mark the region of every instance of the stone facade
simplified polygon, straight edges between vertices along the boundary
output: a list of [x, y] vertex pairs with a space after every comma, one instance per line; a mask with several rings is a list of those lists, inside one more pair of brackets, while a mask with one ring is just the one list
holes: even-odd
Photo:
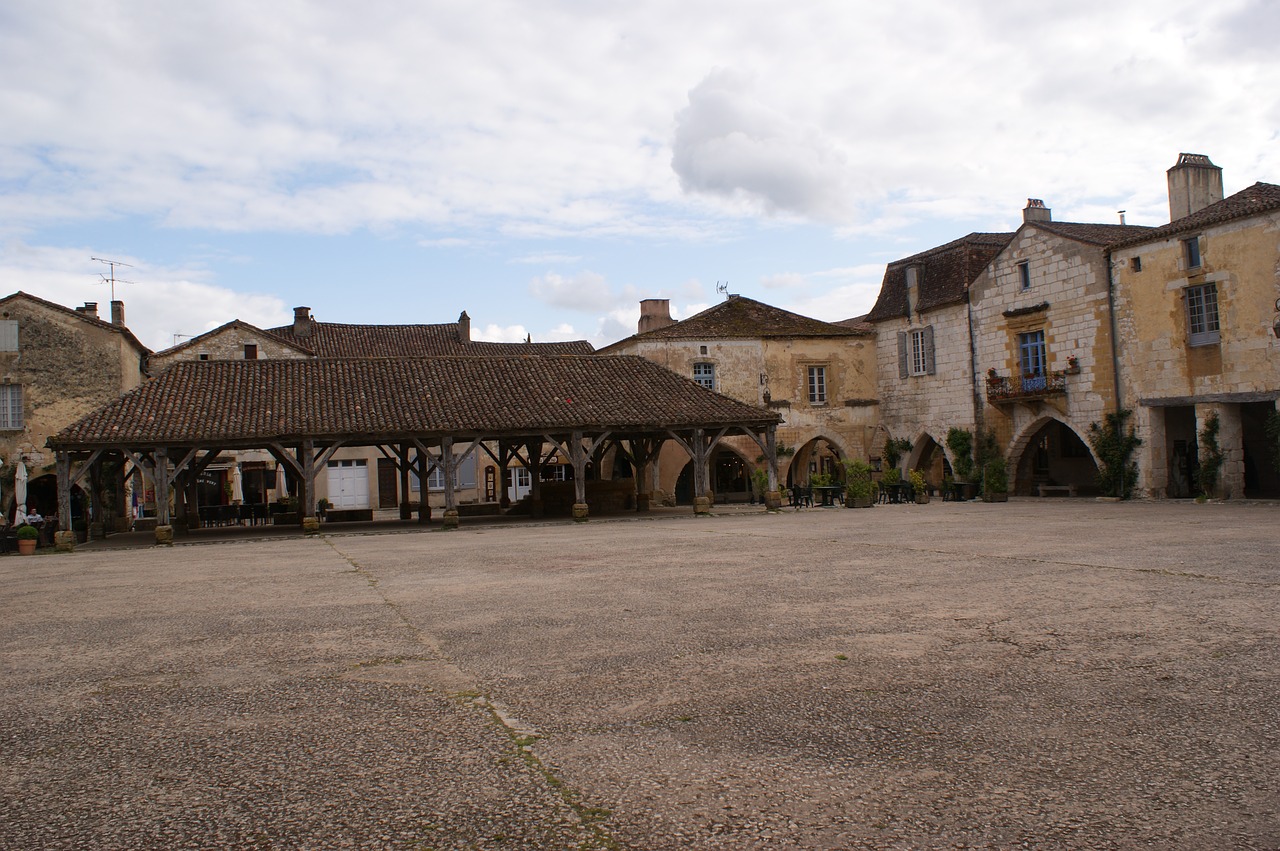
[[289, 342], [245, 322], [235, 320], [173, 347], [154, 354], [148, 360], [147, 368], [150, 375], [156, 375], [176, 362], [186, 360], [292, 359], [311, 357], [310, 353]]
[[[729, 300], [683, 322], [654, 323], [652, 315], [644, 314], [641, 326], [649, 330], [600, 350], [601, 355], [638, 355], [691, 379], [707, 381], [718, 392], [747, 403], [776, 409], [785, 420], [777, 429], [779, 482], [806, 483], [812, 473], [837, 471], [838, 460], [869, 457], [878, 417], [874, 339], [869, 330], [824, 323], [733, 295]], [[746, 437], [723, 440], [713, 484], [717, 499], [749, 499], [751, 470], [762, 469], [761, 449]], [[689, 458], [682, 448], [668, 444], [657, 462], [656, 501], [690, 498], [681, 479], [688, 476]]]
[[[48, 516], [57, 512], [55, 458], [45, 446], [46, 438], [144, 382], [143, 364], [148, 351], [124, 325], [99, 320], [95, 304], [73, 310], [21, 292], [0, 299], [0, 340], [0, 382], [3, 386], [3, 425], [0, 429], [0, 455], [4, 480], [3, 497], [6, 516], [13, 510], [13, 481], [15, 465], [20, 459], [28, 469], [28, 506]], [[76, 499], [77, 508], [87, 509], [87, 501]]]
[[1276, 473], [1265, 434], [1265, 419], [1275, 413], [1280, 384], [1280, 188], [1259, 183], [1239, 193], [1216, 201], [1155, 231], [1149, 239], [1118, 246], [1112, 253], [1123, 406], [1134, 411], [1134, 426], [1143, 442], [1138, 451], [1140, 492], [1151, 497], [1189, 497], [1199, 491], [1194, 474], [1205, 449], [1201, 436], [1213, 416], [1220, 422], [1218, 441], [1224, 460], [1214, 497], [1280, 496], [1280, 474]]

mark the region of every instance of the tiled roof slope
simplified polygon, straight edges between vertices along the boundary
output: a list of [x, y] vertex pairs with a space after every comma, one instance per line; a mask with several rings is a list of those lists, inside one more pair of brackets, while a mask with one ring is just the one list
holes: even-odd
[[14, 299], [25, 299], [38, 304], [49, 309], [69, 315], [101, 328], [119, 333], [141, 352], [145, 354], [151, 354], [151, 350], [139, 341], [127, 326], [118, 325], [64, 306], [21, 291], [17, 291], [0, 299], [0, 305]]
[[726, 300], [682, 321], [636, 335], [604, 348], [600, 352], [606, 352], [624, 342], [664, 339], [751, 339], [793, 337], [846, 337], [863, 336], [866, 332], [807, 317], [739, 295], [732, 295]]
[[595, 349], [585, 340], [557, 343], [506, 343], [460, 340], [457, 323], [400, 325], [353, 325], [311, 321], [311, 335], [295, 336], [293, 325], [267, 329], [268, 333], [313, 352], [321, 358], [361, 358], [447, 356], [468, 355], [472, 356], [549, 355], [574, 355], [591, 354]]
[[1153, 229], [1147, 226], [1043, 221], [1036, 221], [1028, 224], [1037, 228], [1074, 240], [1099, 246], [1108, 246], [1122, 240], [1140, 238], [1148, 234]]
[[877, 302], [864, 319], [873, 322], [907, 316], [906, 269], [914, 265], [919, 268], [917, 310], [924, 311], [964, 301], [969, 286], [995, 256], [1008, 245], [1013, 233], [981, 233], [975, 232], [948, 243], [891, 263], [887, 266]]
[[105, 445], [227, 444], [262, 445], [263, 441], [359, 434], [367, 437], [421, 434], [539, 434], [549, 430], [609, 427], [620, 429], [773, 424], [781, 418], [774, 412], [732, 400], [639, 357], [524, 357], [490, 358], [461, 357], [180, 362], [154, 380], [80, 420], [48, 440], [54, 449], [83, 448]]
[[1243, 190], [1187, 216], [1166, 225], [1146, 230], [1140, 234], [1111, 244], [1112, 249], [1168, 238], [1187, 232], [1199, 230], [1212, 225], [1273, 211], [1280, 210], [1280, 185], [1259, 182]]

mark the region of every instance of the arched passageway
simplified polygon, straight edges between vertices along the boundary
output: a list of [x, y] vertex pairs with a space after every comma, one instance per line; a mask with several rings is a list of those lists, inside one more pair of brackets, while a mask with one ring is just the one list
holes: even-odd
[[844, 455], [835, 443], [823, 437], [817, 437], [798, 447], [787, 471], [786, 482], [788, 487], [808, 484], [814, 475], [820, 474], [842, 482], [845, 476], [842, 461]]
[[1015, 442], [1010, 468], [1015, 471], [1010, 491], [1022, 495], [1097, 495], [1097, 467], [1090, 448], [1076, 432], [1060, 420], [1049, 418], [1030, 427], [1025, 433], [1025, 439]]

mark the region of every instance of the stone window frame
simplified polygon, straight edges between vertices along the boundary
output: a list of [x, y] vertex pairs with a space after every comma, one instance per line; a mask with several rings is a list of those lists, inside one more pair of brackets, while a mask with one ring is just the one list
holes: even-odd
[[0, 384], [0, 430], [7, 431], [21, 431], [25, 429], [23, 385], [15, 383]]
[[713, 391], [718, 389], [715, 362], [707, 360], [699, 360], [692, 363], [692, 377], [695, 382], [704, 387]]
[[1188, 286], [1183, 289], [1183, 296], [1187, 326], [1187, 346], [1194, 347], [1217, 344], [1220, 340], [1220, 313], [1218, 305], [1217, 283], [1213, 280], [1205, 283]]
[[817, 406], [826, 406], [828, 399], [829, 377], [827, 373], [829, 364], [824, 363], [806, 364], [806, 393], [810, 405]]

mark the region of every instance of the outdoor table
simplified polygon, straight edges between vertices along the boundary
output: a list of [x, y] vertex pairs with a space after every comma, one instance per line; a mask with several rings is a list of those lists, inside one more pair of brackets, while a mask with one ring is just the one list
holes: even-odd
[[817, 493], [820, 498], [820, 504], [824, 507], [832, 507], [840, 502], [840, 496], [843, 490], [843, 486], [837, 485], [829, 486], [816, 486], [812, 489]]

